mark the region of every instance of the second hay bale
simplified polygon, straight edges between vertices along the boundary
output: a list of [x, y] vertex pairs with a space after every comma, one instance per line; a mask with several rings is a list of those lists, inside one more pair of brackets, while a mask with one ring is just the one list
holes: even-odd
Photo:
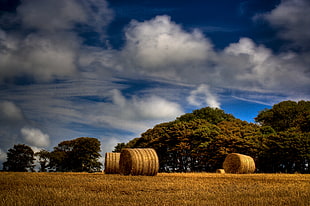
[[140, 175], [153, 176], [157, 175], [159, 168], [159, 162], [157, 154], [155, 150], [150, 148], [133, 148], [135, 149], [125, 148], [127, 149], [122, 149], [120, 157], [120, 174], [127, 175]]
[[105, 174], [118, 174], [119, 172], [119, 165], [120, 157], [120, 153], [115, 153], [111, 152], [113, 153], [106, 153], [105, 156], [105, 171], [104, 169]]
[[249, 156], [236, 153], [230, 153], [232, 154], [228, 154], [223, 164], [223, 169], [224, 167], [225, 172], [229, 173], [240, 174], [246, 174], [253, 173], [255, 170], [255, 163], [252, 157]]

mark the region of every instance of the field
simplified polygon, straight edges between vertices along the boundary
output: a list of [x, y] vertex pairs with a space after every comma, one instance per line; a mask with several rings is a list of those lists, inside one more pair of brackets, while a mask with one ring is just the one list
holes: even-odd
[[110, 175], [98, 173], [91, 174], [87, 173], [14, 173], [2, 172], [0, 175], [0, 205], [7, 206], [14, 205], [18, 206], [33, 205], [105, 205], [124, 205], [128, 206], [135, 205], [225, 205], [264, 205], [268, 206], [275, 205], [289, 205], [308, 206], [310, 203], [310, 175], [292, 174], [256, 174], [244, 175], [200, 173], [187, 173], [179, 174], [175, 173], [167, 174], [161, 173], [154, 177], [144, 176], [132, 176]]

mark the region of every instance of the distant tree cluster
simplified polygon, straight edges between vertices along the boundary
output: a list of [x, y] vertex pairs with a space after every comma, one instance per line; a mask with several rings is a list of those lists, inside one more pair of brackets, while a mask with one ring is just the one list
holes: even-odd
[[6, 171], [18, 171], [22, 172], [27, 171], [33, 171], [34, 165], [35, 156], [38, 156], [38, 160], [40, 164], [40, 171], [44, 172], [48, 169], [52, 169], [55, 171], [66, 172], [70, 171], [75, 172], [96, 172], [101, 170], [102, 162], [101, 164], [98, 160], [101, 155], [99, 154], [100, 150], [100, 141], [95, 138], [85, 137], [81, 137], [76, 139], [62, 142], [57, 145], [51, 152], [44, 150], [34, 153], [32, 149], [28, 146], [23, 144], [14, 145], [13, 148], [8, 150], [7, 157], [7, 161], [3, 163], [3, 169]]
[[165, 172], [198, 172], [203, 171], [212, 172], [221, 167], [226, 155], [233, 152], [248, 155], [254, 158], [258, 172], [310, 173], [310, 101], [304, 101], [297, 102], [291, 101], [285, 101], [273, 106], [272, 108], [261, 111], [255, 119], [257, 123], [250, 123], [237, 119], [230, 114], [226, 114], [223, 110], [206, 107], [184, 115], [171, 122], [159, 124], [143, 133], [140, 137], [132, 140], [126, 144], [122, 143], [117, 144], [114, 151], [119, 152], [123, 147], [136, 148], [150, 147], [156, 149], [160, 162], [160, 171]]

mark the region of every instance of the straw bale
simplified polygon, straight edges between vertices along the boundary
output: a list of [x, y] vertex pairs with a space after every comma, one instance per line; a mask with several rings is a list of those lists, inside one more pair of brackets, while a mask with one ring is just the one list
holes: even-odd
[[120, 157], [120, 153], [106, 153], [105, 156], [105, 171], [104, 169], [105, 174], [118, 174], [119, 172], [119, 165]]
[[120, 157], [120, 174], [127, 175], [140, 175], [153, 176], [157, 175], [159, 167], [159, 162], [157, 154], [155, 150], [150, 148], [133, 148], [135, 149], [125, 148], [127, 149], [122, 149]]
[[246, 174], [253, 173], [255, 170], [255, 163], [252, 157], [246, 155], [235, 153], [230, 153], [232, 154], [228, 154], [223, 164], [223, 169], [224, 167], [225, 172], [229, 173], [242, 174]]
[[216, 173], [219, 173], [224, 174], [225, 172], [225, 170], [223, 169], [218, 169], [217, 168]]

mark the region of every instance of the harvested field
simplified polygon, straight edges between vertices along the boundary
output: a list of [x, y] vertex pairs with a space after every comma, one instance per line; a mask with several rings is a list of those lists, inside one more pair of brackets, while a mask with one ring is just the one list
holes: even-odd
[[136, 176], [108, 175], [99, 173], [15, 173], [2, 172], [0, 175], [0, 205], [10, 206], [41, 205], [124, 205], [128, 206], [137, 205], [226, 205], [264, 205], [268, 206], [273, 205], [291, 205], [308, 206], [310, 201], [310, 175], [292, 174], [231, 174], [203, 173], [185, 173], [181, 174], [175, 173], [166, 174], [160, 173], [156, 176]]

